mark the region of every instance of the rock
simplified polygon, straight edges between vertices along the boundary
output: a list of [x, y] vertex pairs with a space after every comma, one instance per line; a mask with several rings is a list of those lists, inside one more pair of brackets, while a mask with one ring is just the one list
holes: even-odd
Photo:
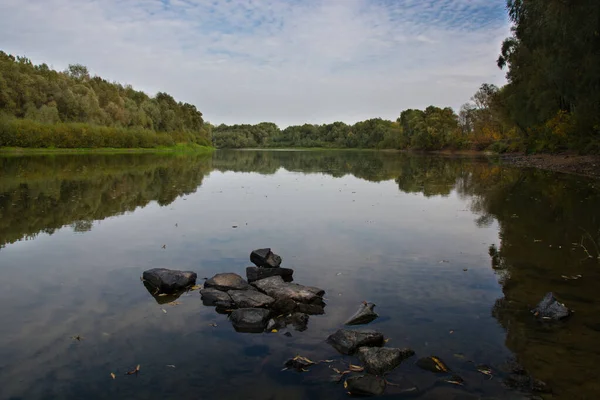
[[266, 268], [251, 266], [246, 268], [246, 274], [248, 282], [253, 282], [262, 279], [274, 276], [281, 276], [285, 282], [290, 282], [294, 279], [292, 277], [295, 270], [288, 268], [280, 268], [282, 267], [274, 268]]
[[242, 308], [233, 311], [230, 316], [230, 319], [236, 331], [243, 332], [251, 332], [256, 333], [264, 331], [270, 314], [269, 310], [262, 308]]
[[228, 304], [233, 308], [233, 303], [232, 299], [228, 293], [212, 288], [206, 288], [200, 290], [201, 298], [204, 305], [209, 306], [215, 306], [218, 302], [222, 307]]
[[278, 300], [283, 299], [289, 299], [301, 303], [305, 303], [324, 304], [322, 297], [325, 292], [320, 288], [305, 286], [297, 284], [284, 282], [281, 276], [274, 276], [253, 282], [252, 285], [261, 291]]
[[344, 387], [351, 395], [362, 396], [378, 396], [383, 395], [386, 387], [385, 380], [374, 375], [366, 374], [367, 375], [354, 376], [347, 379], [344, 383]]
[[164, 293], [168, 294], [183, 290], [186, 288], [195, 284], [197, 277], [196, 273], [189, 271], [185, 271], [171, 270], [163, 268], [155, 268], [143, 272], [142, 278], [149, 286], [155, 290], [154, 294]]
[[297, 307], [297, 303], [290, 299], [277, 299], [273, 304], [271, 308], [278, 314], [288, 314], [293, 312], [295, 311]]
[[445, 373], [450, 371], [450, 369], [439, 357], [433, 356], [425, 357], [418, 360], [416, 364], [419, 367], [425, 370], [436, 373]]
[[325, 313], [324, 310], [324, 306], [317, 304], [309, 304], [297, 303], [296, 306], [296, 310], [299, 312], [311, 315], [321, 315]]
[[234, 273], [220, 273], [205, 281], [204, 286], [206, 288], [214, 288], [218, 290], [224, 291], [235, 290], [249, 290], [249, 284], [240, 276]]
[[308, 372], [307, 368], [315, 364], [314, 362], [307, 358], [298, 355], [292, 359], [287, 360], [285, 364], [284, 363], [285, 368], [290, 369], [294, 369], [298, 371], [304, 372]]
[[550, 292], [545, 295], [543, 299], [532, 312], [538, 318], [542, 320], [560, 320], [565, 318], [569, 316], [572, 312], [565, 305], [559, 302], [554, 296], [552, 292]]
[[227, 293], [231, 298], [238, 308], [261, 308], [268, 307], [273, 304], [276, 300], [271, 297], [257, 291], [251, 290], [240, 291], [236, 290], [232, 290], [227, 292]]
[[250, 257], [250, 261], [254, 264], [259, 267], [270, 268], [275, 268], [279, 267], [282, 261], [281, 257], [273, 253], [270, 248], [265, 248], [252, 251]]
[[336, 332], [327, 338], [327, 342], [335, 348], [340, 353], [349, 355], [355, 353], [359, 347], [382, 347], [385, 341], [382, 333], [372, 330], [351, 330], [341, 329]]
[[382, 375], [392, 370], [402, 363], [402, 361], [414, 355], [415, 354], [413, 350], [409, 349], [374, 347], [362, 347], [357, 350], [357, 355], [358, 357], [364, 365], [367, 372], [377, 375]]
[[292, 325], [296, 331], [305, 331], [307, 328], [309, 317], [307, 314], [301, 313], [296, 312], [285, 316], [279, 316], [275, 318], [270, 319], [267, 324], [266, 330], [269, 331], [276, 329], [278, 330], [286, 328], [288, 325]]
[[362, 302], [357, 312], [346, 321], [344, 325], [355, 325], [366, 324], [372, 321], [378, 317], [378, 314], [374, 312], [375, 303]]

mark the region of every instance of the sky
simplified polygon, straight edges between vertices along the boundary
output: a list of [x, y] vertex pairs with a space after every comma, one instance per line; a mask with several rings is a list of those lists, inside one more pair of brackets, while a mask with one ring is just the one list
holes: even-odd
[[85, 64], [93, 75], [132, 86], [153, 95], [159, 91], [168, 92], [177, 100], [194, 104], [203, 114], [205, 120], [215, 124], [274, 122], [281, 127], [306, 123], [353, 122], [376, 117], [395, 120], [403, 109], [426, 107], [430, 105], [459, 109], [483, 83], [505, 84], [504, 72], [495, 66], [501, 43], [510, 31], [503, 0], [1, 0], [0, 5], [0, 50], [63, 70], [70, 64]]

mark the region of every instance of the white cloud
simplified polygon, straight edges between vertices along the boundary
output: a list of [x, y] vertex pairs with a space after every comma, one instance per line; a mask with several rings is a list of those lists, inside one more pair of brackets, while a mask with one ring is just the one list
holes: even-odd
[[179, 100], [195, 104], [210, 122], [231, 123], [274, 121], [280, 125], [330, 122], [336, 120], [351, 122], [372, 117], [395, 119], [404, 108], [424, 108], [430, 104], [459, 108], [483, 82], [503, 84], [503, 73], [494, 65], [501, 41], [509, 32], [501, 0], [309, 0], [292, 2], [271, 0], [4, 0], [0, 5], [0, 49], [63, 69], [70, 63], [84, 63], [94, 73], [108, 79], [130, 84], [148, 92], [166, 91]]

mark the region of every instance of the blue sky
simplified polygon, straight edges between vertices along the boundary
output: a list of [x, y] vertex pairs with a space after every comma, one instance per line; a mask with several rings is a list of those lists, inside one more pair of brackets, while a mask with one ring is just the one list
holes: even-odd
[[3, 0], [0, 4], [0, 49], [63, 69], [70, 63], [81, 63], [103, 78], [130, 84], [151, 94], [164, 90], [179, 100], [195, 104], [211, 123], [250, 123], [272, 121], [283, 127], [291, 124], [332, 122], [338, 120], [350, 123], [372, 117], [395, 119], [405, 108], [423, 108], [429, 105], [461, 107], [483, 82], [504, 84], [504, 74], [495, 65], [501, 42], [510, 33], [503, 0], [190, 0]]

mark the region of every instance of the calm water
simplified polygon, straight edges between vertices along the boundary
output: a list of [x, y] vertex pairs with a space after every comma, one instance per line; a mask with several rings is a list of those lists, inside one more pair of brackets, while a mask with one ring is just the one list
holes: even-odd
[[[346, 399], [342, 385], [329, 382], [332, 371], [323, 363], [302, 374], [281, 370], [285, 360], [299, 354], [315, 359], [335, 359], [333, 366], [343, 369], [341, 360], [358, 363], [354, 358], [340, 356], [323, 340], [342, 325], [363, 300], [373, 301], [381, 317], [370, 325], [390, 338], [388, 346], [413, 348], [418, 353], [389, 375], [388, 396], [427, 399], [475, 398], [523, 398], [502, 385], [503, 363], [515, 358], [535, 377], [548, 382], [559, 399], [600, 399], [597, 367], [600, 363], [600, 305], [598, 291], [600, 264], [575, 243], [583, 242], [591, 255], [599, 255], [588, 234], [600, 243], [600, 182], [565, 175], [507, 168], [486, 160], [435, 158], [371, 152], [288, 152], [220, 151], [209, 157], [147, 155], [26, 157], [0, 158], [0, 399]], [[237, 334], [225, 317], [202, 305], [197, 290], [182, 295], [177, 306], [159, 305], [139, 281], [144, 269], [166, 267], [196, 271], [200, 279], [221, 272], [244, 272], [251, 249], [269, 246], [284, 258], [283, 266], [294, 268], [296, 282], [326, 289], [326, 315], [310, 317], [308, 330], [299, 333]], [[553, 326], [537, 324], [528, 311], [549, 290], [577, 312], [569, 321]], [[463, 388], [437, 382], [438, 377], [414, 367], [416, 358], [436, 354], [467, 381]], [[490, 381], [467, 361], [490, 365], [495, 375]], [[123, 376], [138, 364], [142, 366], [138, 376]], [[399, 395], [399, 391], [415, 386], [420, 391]], [[492, 244], [500, 252], [493, 259], [488, 252]], [[579, 274], [583, 278], [568, 281], [561, 277]]]

